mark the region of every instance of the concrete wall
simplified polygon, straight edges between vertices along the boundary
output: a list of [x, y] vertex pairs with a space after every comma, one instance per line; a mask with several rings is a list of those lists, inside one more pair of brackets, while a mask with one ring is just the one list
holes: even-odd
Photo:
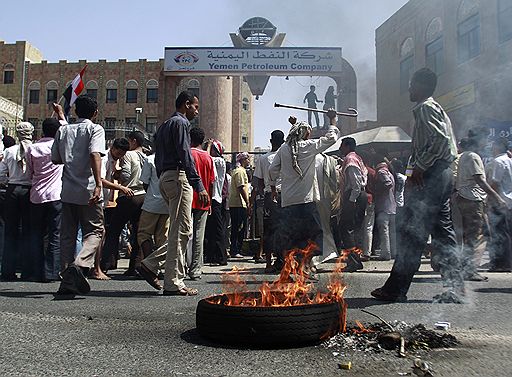
[[[442, 21], [442, 31], [439, 35], [443, 38], [444, 69], [439, 76], [439, 81], [435, 96], [449, 111], [456, 133], [460, 137], [472, 126], [485, 124], [490, 121], [512, 121], [512, 108], [509, 103], [512, 96], [512, 40], [500, 42], [498, 34], [498, 0], [465, 0], [433, 0], [427, 1], [411, 0], [376, 30], [377, 84], [377, 109], [379, 125], [396, 124], [401, 126], [410, 133], [412, 124], [411, 104], [407, 92], [400, 93], [400, 63], [403, 58], [400, 54], [402, 44], [408, 37], [413, 39], [414, 71], [426, 66], [426, 46], [429, 41], [427, 30], [433, 19], [438, 18]], [[479, 55], [462, 63], [458, 60], [458, 24], [470, 15], [479, 13], [481, 46]], [[456, 92], [463, 87], [466, 96]]]

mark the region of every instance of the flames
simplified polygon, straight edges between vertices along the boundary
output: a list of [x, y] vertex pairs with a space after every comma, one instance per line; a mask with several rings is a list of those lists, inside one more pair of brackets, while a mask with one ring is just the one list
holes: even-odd
[[330, 275], [326, 287], [318, 290], [310, 278], [310, 264], [315, 252], [318, 248], [314, 243], [310, 243], [305, 249], [293, 249], [287, 253], [284, 265], [278, 278], [272, 282], [263, 282], [256, 292], [250, 290], [246, 282], [241, 275], [242, 271], [235, 266], [233, 270], [222, 275], [223, 288], [224, 294], [207, 299], [210, 303], [229, 306], [260, 307], [281, 307], [336, 303], [340, 304], [340, 330], [345, 332], [346, 314], [346, 305], [344, 299], [344, 294], [347, 287], [342, 277], [342, 272], [345, 267], [345, 260], [351, 252], [360, 253], [358, 249], [344, 250], [338, 259], [334, 271]]

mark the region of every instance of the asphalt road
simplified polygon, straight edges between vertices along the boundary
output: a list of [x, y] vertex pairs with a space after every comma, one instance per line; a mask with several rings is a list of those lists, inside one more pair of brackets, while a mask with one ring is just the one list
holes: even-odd
[[[92, 291], [89, 295], [69, 301], [55, 301], [52, 294], [58, 287], [57, 283], [0, 283], [0, 376], [276, 376], [394, 376], [411, 371], [412, 360], [397, 358], [394, 353], [374, 354], [328, 349], [320, 345], [294, 349], [266, 350], [239, 349], [219, 346], [202, 339], [195, 330], [195, 309], [199, 299], [221, 292], [220, 273], [229, 269], [206, 267], [201, 282], [189, 282], [189, 286], [200, 289], [198, 297], [163, 297], [141, 280], [125, 280], [117, 270], [112, 281], [91, 281]], [[385, 304], [372, 300], [368, 292], [384, 283], [391, 266], [390, 262], [369, 262], [363, 272], [347, 274], [345, 279], [349, 287], [346, 294], [349, 307], [348, 320], [376, 321], [359, 310], [365, 308], [389, 321], [398, 320], [410, 323], [423, 323], [430, 328], [437, 320], [449, 321], [452, 327], [451, 331], [463, 344], [455, 349], [432, 351], [421, 356], [432, 364], [437, 376], [508, 376], [512, 367], [512, 319], [509, 311], [512, 306], [512, 274], [488, 274], [489, 282], [469, 284], [469, 304], [431, 304], [431, 297], [441, 291], [440, 278], [425, 264], [417, 275], [409, 293], [407, 303]], [[255, 286], [261, 281], [273, 277], [262, 274], [263, 265], [239, 263], [247, 268], [248, 283]], [[338, 363], [352, 361], [352, 370], [339, 370]], [[321, 281], [326, 281], [328, 273], [321, 273]]]

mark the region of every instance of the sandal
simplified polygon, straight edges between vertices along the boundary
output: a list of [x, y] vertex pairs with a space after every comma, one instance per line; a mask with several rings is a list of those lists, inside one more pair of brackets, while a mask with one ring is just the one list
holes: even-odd
[[171, 290], [173, 291], [168, 290], [164, 290], [163, 293], [164, 296], [194, 296], [198, 294], [198, 290], [193, 288], [184, 287], [178, 290]]

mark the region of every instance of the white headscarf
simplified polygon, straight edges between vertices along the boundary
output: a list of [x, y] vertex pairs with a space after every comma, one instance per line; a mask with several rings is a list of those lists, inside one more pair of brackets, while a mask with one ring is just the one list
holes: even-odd
[[25, 153], [28, 146], [32, 144], [32, 136], [34, 129], [33, 125], [28, 122], [20, 122], [16, 127], [16, 132], [20, 145], [16, 158], [19, 165], [23, 167], [25, 160]]
[[301, 121], [296, 123], [292, 126], [286, 139], [286, 143], [290, 146], [292, 155], [292, 164], [295, 171], [303, 178], [303, 173], [301, 169], [298, 164], [297, 158], [298, 158], [299, 147], [298, 142], [304, 139], [307, 133], [312, 131], [312, 127], [308, 123]]

